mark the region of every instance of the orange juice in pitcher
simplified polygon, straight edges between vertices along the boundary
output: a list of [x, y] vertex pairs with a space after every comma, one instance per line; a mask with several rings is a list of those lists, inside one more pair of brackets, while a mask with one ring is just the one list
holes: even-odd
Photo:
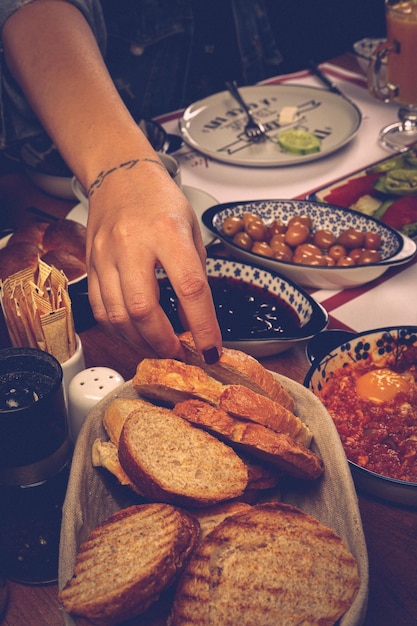
[[387, 81], [396, 87], [397, 93], [395, 98], [400, 104], [413, 105], [417, 103], [417, 3], [410, 0], [387, 6], [386, 14], [387, 40], [395, 45], [395, 50], [391, 52], [388, 59], [387, 74]]

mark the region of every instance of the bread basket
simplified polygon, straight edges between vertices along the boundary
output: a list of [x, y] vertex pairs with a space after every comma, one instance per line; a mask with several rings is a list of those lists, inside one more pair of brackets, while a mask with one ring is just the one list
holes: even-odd
[[[321, 456], [325, 465], [325, 474], [320, 480], [307, 484], [303, 482], [288, 486], [288, 490], [282, 492], [282, 499], [317, 517], [321, 522], [333, 528], [345, 541], [358, 562], [361, 585], [353, 604], [340, 621], [340, 626], [357, 626], [363, 623], [366, 611], [368, 591], [368, 558], [356, 494], [347, 461], [337, 432], [329, 415], [320, 402], [312, 393], [301, 385], [285, 377], [274, 374], [294, 398], [296, 414], [305, 421], [314, 433], [312, 448]], [[102, 423], [103, 411], [115, 396], [132, 397], [136, 395], [129, 381], [102, 400], [89, 414], [80, 432], [74, 454], [66, 499], [64, 504], [59, 561], [59, 585], [61, 589], [71, 576], [77, 548], [92, 528], [108, 515], [136, 501], [130, 491], [116, 484], [112, 477], [104, 471], [94, 468], [91, 463], [91, 449], [93, 441], [98, 437], [107, 439]], [[164, 600], [160, 599], [154, 609], [130, 622], [128, 626], [164, 626], [170, 606], [163, 606]], [[75, 626], [72, 618], [64, 613], [65, 626]]]

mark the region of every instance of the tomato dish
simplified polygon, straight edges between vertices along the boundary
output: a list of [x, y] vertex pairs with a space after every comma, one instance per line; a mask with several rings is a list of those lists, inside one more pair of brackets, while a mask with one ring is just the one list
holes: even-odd
[[356, 363], [350, 363], [332, 372], [326, 383], [320, 391], [319, 396], [334, 421], [340, 435], [348, 460], [368, 470], [394, 479], [412, 482], [417, 482], [417, 348], [413, 347], [407, 354], [407, 362], [402, 362], [400, 367], [394, 367], [389, 364], [378, 366], [370, 359]]

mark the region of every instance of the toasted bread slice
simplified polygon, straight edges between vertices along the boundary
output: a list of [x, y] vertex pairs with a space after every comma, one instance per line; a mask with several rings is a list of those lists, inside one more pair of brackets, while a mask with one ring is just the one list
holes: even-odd
[[142, 409], [148, 411], [148, 412], [153, 410], [158, 411], [160, 408], [144, 399], [140, 398], [121, 398], [115, 397], [104, 411], [103, 420], [103, 424], [110, 439], [114, 444], [118, 445], [120, 435], [124, 422], [130, 413], [137, 409]]
[[261, 425], [242, 421], [233, 417], [221, 409], [214, 407], [202, 401], [196, 400], [189, 400], [178, 404], [173, 408], [174, 413], [194, 424], [220, 436], [226, 441], [240, 449], [274, 465], [286, 473], [297, 478], [310, 479], [317, 479], [323, 472], [323, 465], [321, 459], [313, 452], [287, 435], [277, 433], [268, 428]]
[[119, 443], [119, 457], [121, 465], [130, 478], [149, 499], [187, 506], [206, 506], [240, 496], [248, 485], [248, 470], [243, 462], [230, 446], [226, 445], [210, 434], [191, 425], [168, 409], [160, 407], [158, 412], [147, 413], [140, 409], [130, 414], [124, 424]]
[[199, 366], [211, 376], [224, 384], [243, 385], [262, 395], [266, 395], [291, 411], [294, 411], [294, 400], [275, 377], [258, 361], [253, 357], [241, 351], [223, 348], [219, 359], [215, 364], [207, 365], [197, 350], [191, 332], [187, 331], [179, 336], [180, 341], [186, 356], [186, 363]]
[[214, 529], [195, 549], [180, 579], [171, 616], [170, 626], [211, 626], [215, 624], [276, 626], [280, 624], [295, 626], [302, 624], [329, 626], [337, 621], [351, 605], [359, 587], [359, 575], [356, 561], [342, 540], [334, 531], [295, 507], [281, 503], [269, 503], [254, 506], [248, 511], [230, 516]]
[[186, 364], [173, 359], [159, 359], [145, 358], [139, 364], [132, 382], [134, 389], [143, 396], [159, 402], [165, 402], [172, 406], [180, 401], [195, 397], [203, 399], [213, 404], [217, 404], [220, 395], [223, 389], [223, 385], [207, 374], [199, 367]]
[[195, 398], [204, 400], [215, 406], [219, 406], [234, 415], [255, 422], [260, 423], [274, 430], [291, 436], [296, 440], [308, 446], [311, 442], [312, 434], [308, 427], [296, 416], [289, 410], [269, 398], [241, 385], [223, 385], [207, 374], [198, 366], [189, 365], [172, 359], [145, 359], [138, 365], [133, 385], [137, 392], [146, 397], [173, 405], [185, 400]]
[[308, 427], [300, 418], [296, 416], [290, 411], [276, 402], [268, 398], [240, 385], [229, 385], [224, 388], [219, 400], [218, 406], [233, 416], [263, 425], [277, 432], [291, 436], [294, 440], [301, 443], [307, 447], [311, 444], [312, 438], [312, 433]]
[[94, 625], [111, 626], [141, 614], [159, 597], [160, 593], [174, 582], [187, 560], [199, 537], [199, 523], [191, 514], [166, 504], [150, 504], [129, 507], [118, 512], [106, 519], [93, 530], [78, 551], [73, 575], [58, 596], [68, 614], [89, 620]]

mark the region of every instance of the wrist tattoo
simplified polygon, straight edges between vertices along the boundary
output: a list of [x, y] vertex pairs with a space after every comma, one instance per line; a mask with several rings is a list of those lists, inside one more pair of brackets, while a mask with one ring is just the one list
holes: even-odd
[[156, 164], [164, 169], [164, 165], [159, 161], [155, 159], [149, 158], [143, 158], [141, 159], [133, 159], [122, 163], [106, 171], [102, 171], [98, 174], [96, 178], [91, 184], [88, 189], [87, 193], [87, 197], [90, 198], [95, 192], [103, 183], [107, 176], [117, 171], [123, 170], [127, 170], [131, 169], [136, 166], [140, 162], [147, 162]]

